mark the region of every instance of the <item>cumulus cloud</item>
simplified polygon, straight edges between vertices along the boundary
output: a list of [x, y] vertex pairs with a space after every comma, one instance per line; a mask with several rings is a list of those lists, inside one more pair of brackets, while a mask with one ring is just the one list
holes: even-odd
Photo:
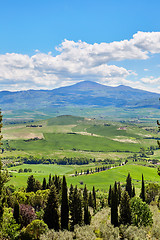
[[[0, 55], [0, 83], [1, 89], [11, 90], [30, 89], [28, 88], [37, 89], [49, 89], [74, 83], [81, 80], [91, 80], [110, 85], [116, 85], [129, 81], [125, 79], [131, 75], [137, 75], [134, 71], [113, 65], [109, 65], [111, 61], [119, 61], [137, 59], [144, 60], [150, 57], [150, 54], [160, 53], [160, 32], [139, 32], [134, 34], [132, 39], [108, 43], [90, 44], [80, 41], [77, 42], [65, 40], [55, 49], [59, 52], [54, 57], [50, 51], [47, 55], [36, 50], [33, 56], [24, 55], [15, 53]], [[150, 83], [148, 82], [154, 79], [141, 78], [141, 83]]]
[[148, 76], [150, 77], [145, 77], [140, 79], [141, 81], [142, 82], [146, 84], [160, 84], [160, 77], [156, 78], [153, 76]]

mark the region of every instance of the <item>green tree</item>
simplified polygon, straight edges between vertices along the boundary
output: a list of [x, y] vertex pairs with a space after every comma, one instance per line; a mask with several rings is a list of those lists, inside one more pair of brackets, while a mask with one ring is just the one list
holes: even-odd
[[108, 197], [108, 206], [111, 207], [111, 194], [112, 190], [111, 185], [110, 185]]
[[34, 192], [35, 190], [35, 179], [33, 175], [32, 175], [28, 177], [27, 184], [26, 192]]
[[137, 197], [135, 197], [131, 199], [131, 206], [132, 222], [133, 224], [138, 227], [143, 226], [145, 226], [152, 225], [153, 221], [152, 216], [153, 215], [151, 211], [150, 210], [149, 206], [144, 202], [143, 202], [141, 198]]
[[70, 185], [69, 194], [69, 208], [71, 208], [71, 206], [73, 198], [74, 189], [72, 184]]
[[44, 222], [48, 225], [49, 229], [55, 229], [57, 232], [60, 228], [60, 220], [59, 207], [57, 195], [56, 189], [54, 185], [55, 184], [53, 184], [50, 189], [50, 191], [49, 193], [47, 202], [46, 207], [44, 211]]
[[120, 182], [118, 182], [118, 187], [117, 191], [118, 197], [118, 206], [120, 204], [121, 200], [121, 191], [122, 193]]
[[43, 178], [42, 189], [42, 190], [46, 190], [47, 187], [46, 178]]
[[82, 223], [82, 199], [80, 191], [78, 191], [77, 186], [76, 186], [74, 190], [74, 191], [71, 204], [70, 207], [71, 223], [71, 230], [74, 230], [74, 225], [79, 224], [77, 225], [81, 225]]
[[146, 187], [146, 192], [145, 190], [146, 194], [146, 202], [149, 203], [152, 201], [154, 201], [156, 196], [158, 196], [160, 191], [160, 186], [156, 183], [149, 183]]
[[17, 224], [20, 224], [20, 210], [18, 201], [16, 200], [14, 204], [13, 215], [14, 219], [15, 219]]
[[111, 224], [115, 225], [113, 226], [116, 227], [118, 226], [118, 199], [117, 188], [117, 184], [115, 181], [114, 187], [111, 192]]
[[126, 180], [126, 190], [128, 193], [131, 199], [132, 195], [132, 180], [130, 174], [129, 172]]
[[143, 200], [141, 201], [145, 201], [145, 187], [143, 175], [142, 173], [142, 185], [141, 189], [140, 198]]
[[16, 224], [16, 222], [13, 216], [12, 209], [13, 208], [4, 208], [3, 217], [3, 219], [0, 231], [1, 234], [0, 239], [6, 239], [15, 240], [18, 236], [20, 232], [19, 229], [20, 231], [20, 225]]
[[31, 237], [31, 238], [36, 240], [40, 239], [40, 235], [46, 233], [48, 231], [48, 227], [47, 224], [45, 224], [43, 220], [41, 220], [35, 219], [37, 220], [33, 220], [30, 224], [28, 224], [25, 230], [25, 233]]
[[84, 224], [89, 225], [91, 221], [91, 215], [88, 209], [88, 204], [85, 204], [84, 207]]
[[88, 204], [88, 191], [86, 185], [86, 183], [83, 191], [83, 197], [84, 205], [87, 204]]
[[93, 208], [96, 209], [96, 196], [95, 187], [93, 186], [92, 194], [93, 198]]
[[120, 206], [120, 223], [124, 225], [129, 224], [130, 226], [131, 222], [131, 209], [130, 202], [130, 198], [127, 191], [124, 191], [122, 195]]
[[133, 185], [132, 190], [132, 196], [133, 198], [136, 194], [135, 193], [135, 187]]
[[91, 192], [89, 192], [88, 205], [93, 208], [93, 197]]
[[62, 189], [62, 197], [61, 212], [61, 229], [68, 229], [69, 217], [69, 205], [68, 200], [67, 185], [65, 176], [63, 176]]
[[35, 186], [34, 190], [35, 192], [42, 189], [42, 186], [39, 180], [36, 180], [35, 182]]

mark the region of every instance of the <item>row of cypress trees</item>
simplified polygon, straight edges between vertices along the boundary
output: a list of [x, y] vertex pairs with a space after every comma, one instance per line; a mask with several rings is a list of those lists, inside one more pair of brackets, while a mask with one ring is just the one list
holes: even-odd
[[[131, 224], [131, 216], [130, 199], [135, 196], [135, 189], [133, 185], [132, 187], [132, 180], [130, 174], [128, 174], [126, 181], [125, 191], [124, 189], [123, 193], [121, 189], [120, 183], [115, 182], [113, 189], [110, 184], [110, 186], [108, 198], [108, 204], [111, 208], [111, 224], [113, 224], [115, 228], [116, 227], [120, 224], [125, 224], [123, 225], [130, 224]], [[143, 174], [142, 175], [142, 185], [141, 189], [140, 198], [143, 200], [141, 201], [145, 201], [145, 188]], [[118, 207], [119, 205], [120, 218], [118, 218]]]
[[[44, 221], [50, 229], [60, 230], [58, 229], [67, 229], [74, 230], [74, 226], [77, 224], [79, 225], [86, 224], [90, 224], [91, 218], [90, 211], [89, 213], [88, 207], [91, 206], [95, 211], [96, 207], [96, 194], [94, 186], [93, 190], [89, 192], [87, 189], [86, 184], [83, 191], [77, 189], [77, 186], [74, 188], [72, 184], [71, 185], [69, 191], [67, 185], [65, 176], [63, 176], [63, 180], [56, 175], [52, 177], [49, 175], [48, 183], [47, 184], [45, 177], [41, 186], [41, 190], [50, 189], [48, 198], [44, 212]], [[36, 185], [37, 184], [32, 174], [27, 181], [27, 185], [26, 192], [34, 191]]]

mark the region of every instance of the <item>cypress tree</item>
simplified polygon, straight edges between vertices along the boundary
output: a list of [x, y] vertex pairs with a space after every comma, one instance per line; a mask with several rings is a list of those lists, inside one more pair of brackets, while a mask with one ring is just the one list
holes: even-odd
[[35, 183], [35, 192], [42, 189], [42, 186], [39, 180], [36, 180]]
[[91, 219], [91, 215], [88, 209], [88, 205], [87, 203], [84, 207], [84, 224], [89, 225], [90, 225]]
[[52, 184], [51, 174], [49, 174], [49, 176], [48, 187], [50, 188]]
[[87, 204], [88, 204], [88, 192], [86, 187], [86, 183], [83, 191], [83, 197], [84, 205]]
[[93, 192], [92, 190], [93, 200], [93, 208], [96, 209], [96, 198], [95, 187], [93, 185]]
[[57, 195], [56, 189], [54, 185], [55, 184], [53, 184], [50, 189], [50, 190], [47, 202], [46, 207], [44, 211], [44, 222], [48, 225], [49, 229], [53, 229], [57, 231], [60, 229], [59, 212], [59, 207]]
[[113, 226], [116, 227], [118, 226], [118, 199], [117, 188], [117, 184], [115, 181], [114, 187], [111, 192], [111, 224], [115, 225]]
[[110, 185], [108, 197], [108, 206], [111, 207], [111, 192], [112, 190], [111, 185]]
[[144, 203], [145, 201], [145, 187], [143, 175], [142, 173], [142, 185], [141, 189], [140, 198], [141, 198]]
[[121, 192], [122, 190], [121, 189], [120, 182], [118, 182], [118, 187], [117, 191], [118, 197], [118, 206], [120, 204], [121, 200]]
[[132, 197], [136, 196], [135, 195], [135, 187], [133, 185], [132, 192]]
[[72, 232], [74, 229], [74, 225], [79, 224], [77, 225], [81, 225], [82, 223], [82, 203], [81, 194], [77, 189], [77, 185], [74, 190], [73, 196], [70, 204], [70, 208], [71, 222], [71, 228]]
[[92, 194], [93, 193], [89, 192], [88, 205], [93, 208], [93, 199]]
[[67, 229], [68, 231], [69, 215], [69, 205], [68, 201], [67, 186], [66, 180], [65, 176], [63, 176], [62, 191], [62, 198], [61, 213], [61, 229]]
[[14, 204], [13, 215], [14, 219], [15, 219], [17, 224], [21, 223], [20, 222], [20, 210], [18, 201], [17, 200]]
[[120, 223], [125, 225], [129, 224], [130, 226], [131, 222], [131, 210], [130, 203], [130, 199], [129, 195], [127, 191], [124, 191], [122, 195], [120, 206]]
[[34, 192], [35, 190], [35, 179], [33, 175], [32, 175], [28, 177], [27, 184], [26, 192]]
[[46, 190], [47, 187], [46, 180], [47, 179], [43, 178], [42, 190]]
[[126, 180], [126, 190], [128, 193], [131, 199], [132, 195], [132, 180], [130, 174], [129, 172]]
[[72, 184], [70, 185], [69, 194], [69, 208], [71, 208], [71, 206], [73, 198], [74, 189]]

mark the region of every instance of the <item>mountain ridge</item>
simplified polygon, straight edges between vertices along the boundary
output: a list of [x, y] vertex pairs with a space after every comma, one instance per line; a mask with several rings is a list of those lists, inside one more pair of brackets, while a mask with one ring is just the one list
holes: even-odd
[[126, 107], [135, 107], [140, 108], [145, 107], [159, 108], [159, 102], [160, 94], [142, 90], [123, 85], [120, 85], [116, 87], [107, 86], [102, 84], [90, 81], [82, 81], [70, 86], [62, 87], [50, 90], [31, 90], [13, 92], [7, 91], [0, 91], [0, 105], [2, 109], [9, 110], [15, 110], [27, 109], [34, 110], [48, 108], [52, 108], [58, 106], [98, 106], [103, 107], [103, 106]]

